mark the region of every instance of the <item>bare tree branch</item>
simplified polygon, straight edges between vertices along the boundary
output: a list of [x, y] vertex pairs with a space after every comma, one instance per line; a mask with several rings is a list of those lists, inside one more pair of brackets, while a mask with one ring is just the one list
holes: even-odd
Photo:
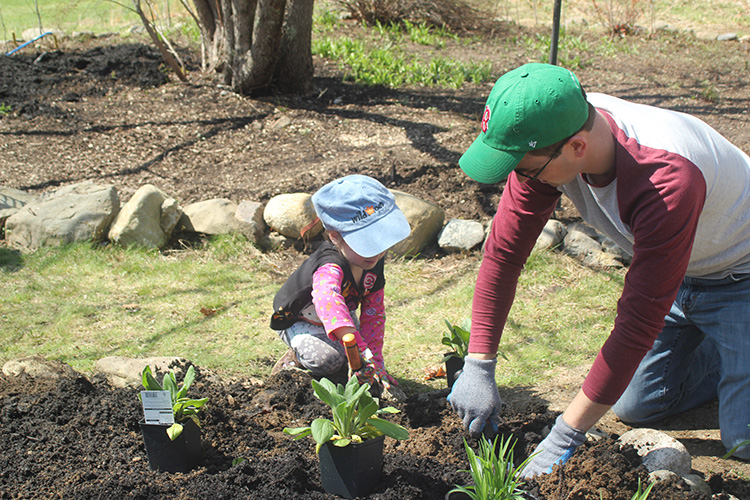
[[167, 48], [164, 42], [160, 37], [151, 21], [147, 17], [143, 11], [140, 4], [140, 0], [133, 0], [135, 11], [141, 19], [147, 32], [158, 49], [167, 65], [172, 69], [181, 81], [186, 82], [187, 78], [175, 57]]

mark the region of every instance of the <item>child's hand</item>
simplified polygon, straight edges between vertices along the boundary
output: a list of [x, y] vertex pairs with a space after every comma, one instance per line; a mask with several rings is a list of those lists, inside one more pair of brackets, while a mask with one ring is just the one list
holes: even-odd
[[386, 389], [390, 389], [392, 384], [394, 385], [398, 385], [397, 381], [387, 372], [383, 364], [377, 362], [372, 360], [363, 360], [362, 368], [361, 368], [355, 372], [356, 375], [360, 384], [364, 383], [368, 383], [372, 386], [379, 385]]

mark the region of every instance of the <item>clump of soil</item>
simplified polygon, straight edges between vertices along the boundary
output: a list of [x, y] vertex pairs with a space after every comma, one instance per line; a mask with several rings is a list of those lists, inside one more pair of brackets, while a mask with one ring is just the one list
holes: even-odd
[[[0, 377], [0, 439], [3, 443], [3, 453], [0, 457], [0, 499], [65, 498], [88, 499], [110, 498], [153, 499], [272, 499], [283, 498], [334, 499], [320, 485], [318, 463], [312, 439], [294, 440], [281, 429], [302, 425], [319, 416], [331, 416], [326, 406], [314, 397], [308, 373], [296, 370], [283, 371], [263, 382], [244, 380], [223, 381], [200, 368], [190, 395], [210, 398], [202, 413], [204, 457], [198, 467], [187, 474], [158, 472], [150, 470], [138, 425], [141, 414], [136, 389], [113, 388], [102, 376], [75, 375], [55, 382], [33, 379], [27, 376]], [[410, 439], [403, 441], [386, 440], [383, 482], [369, 498], [384, 500], [440, 499], [456, 484], [470, 484], [463, 441], [467, 437], [455, 413], [446, 406], [447, 389], [415, 394], [403, 403], [389, 402], [402, 410], [392, 418], [410, 430]], [[527, 486], [535, 499], [630, 500], [640, 480], [645, 482], [649, 476], [632, 447], [621, 450], [613, 440], [607, 439], [583, 446], [564, 467], [556, 467], [553, 474], [530, 481]], [[529, 399], [526, 405], [506, 408], [499, 431], [516, 439], [515, 456], [518, 464], [541, 439], [542, 429], [553, 422], [556, 415], [539, 400]], [[659, 483], [651, 497], [666, 500], [705, 500], [702, 496], [689, 493], [684, 483]], [[233, 466], [234, 458], [247, 459]]]

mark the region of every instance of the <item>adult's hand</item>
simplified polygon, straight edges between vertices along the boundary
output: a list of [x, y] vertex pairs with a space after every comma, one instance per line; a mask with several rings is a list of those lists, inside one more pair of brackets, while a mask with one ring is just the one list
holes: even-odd
[[575, 451], [586, 439], [585, 432], [574, 428], [567, 424], [561, 414], [557, 419], [555, 424], [546, 438], [537, 446], [536, 451], [538, 452], [527, 465], [522, 472], [523, 477], [528, 478], [538, 475], [551, 473], [553, 465], [558, 463], [565, 464]]
[[485, 360], [466, 356], [463, 371], [454, 383], [452, 390], [448, 397], [448, 401], [463, 421], [464, 427], [468, 429], [471, 436], [478, 437], [487, 423], [491, 424], [493, 432], [497, 431], [502, 403], [495, 380], [496, 359]]

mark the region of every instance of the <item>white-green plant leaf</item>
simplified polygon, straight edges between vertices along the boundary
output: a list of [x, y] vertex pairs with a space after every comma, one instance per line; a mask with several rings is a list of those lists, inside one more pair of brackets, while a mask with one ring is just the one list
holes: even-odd
[[174, 423], [167, 429], [167, 433], [169, 437], [172, 441], [176, 439], [182, 432], [183, 431], [183, 427], [182, 425], [178, 423]]
[[378, 403], [370, 398], [370, 402], [364, 406], [360, 406], [359, 410], [356, 415], [357, 423], [357, 428], [364, 424], [372, 417], [377, 413], [379, 408]]
[[332, 441], [335, 447], [344, 447], [348, 445], [353, 441], [347, 438], [341, 438], [343, 439], [339, 439]]
[[177, 397], [178, 389], [174, 373], [169, 371], [163, 378], [162, 385], [164, 389], [169, 391], [173, 402], [176, 402], [178, 398]]
[[312, 431], [310, 426], [305, 427], [291, 428], [284, 427], [283, 432], [289, 435], [294, 437], [295, 440], [301, 439], [310, 435]]
[[351, 400], [356, 392], [360, 390], [362, 386], [360, 385], [358, 380], [356, 376], [352, 376], [347, 382], [346, 386], [344, 387], [344, 391], [343, 395], [347, 400]]
[[179, 390], [176, 395], [177, 399], [186, 397], [187, 392], [190, 387], [195, 379], [195, 371], [194, 366], [190, 365], [183, 380], [183, 385]]
[[184, 402], [184, 406], [187, 407], [191, 407], [196, 410], [197, 410], [201, 408], [207, 403], [208, 399], [209, 398], [203, 398], [199, 399], [185, 399]]
[[144, 369], [142, 373], [142, 383], [143, 387], [147, 390], [164, 390], [157, 380], [153, 376], [151, 371], [150, 366], [147, 365]]
[[340, 402], [344, 400], [343, 396], [337, 393], [335, 385], [327, 379], [323, 378], [319, 382], [313, 379], [312, 384], [316, 397], [328, 405], [333, 408], [339, 404]]
[[378, 410], [377, 414], [392, 414], [401, 413], [399, 412], [401, 411], [394, 407], [385, 407]]
[[320, 445], [321, 445], [331, 440], [335, 433], [335, 428], [329, 419], [319, 418], [312, 421], [310, 428], [313, 439]]
[[408, 438], [409, 434], [407, 429], [393, 422], [392, 422], [374, 417], [367, 422], [386, 435], [398, 440], [404, 440]]
[[344, 401], [332, 408], [332, 411], [334, 419], [334, 424], [339, 433], [343, 437], [347, 437], [351, 435], [354, 424], [355, 405], [356, 401]]
[[196, 426], [201, 427], [201, 424], [199, 418], [196, 414], [191, 414], [186, 417], [193, 421], [196, 425]]
[[312, 383], [313, 387], [320, 386], [324, 387], [329, 393], [337, 393], [337, 387], [333, 382], [326, 378], [323, 378], [318, 381], [318, 380], [313, 379]]

